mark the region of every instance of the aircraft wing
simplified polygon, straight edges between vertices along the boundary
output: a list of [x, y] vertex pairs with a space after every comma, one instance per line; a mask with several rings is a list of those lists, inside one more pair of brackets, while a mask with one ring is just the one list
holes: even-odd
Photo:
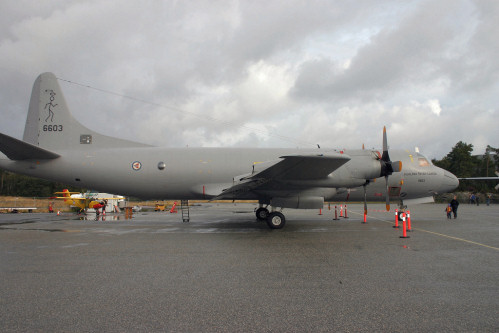
[[0, 149], [9, 159], [14, 160], [39, 159], [54, 159], [61, 156], [57, 154], [28, 143], [9, 136], [4, 134], [0, 133]]
[[223, 192], [212, 200], [218, 200], [238, 198], [244, 197], [251, 192], [260, 190], [265, 186], [270, 186], [274, 183], [279, 183], [285, 181], [298, 181], [317, 180], [325, 178], [331, 173], [347, 162], [351, 159], [348, 155], [336, 153], [328, 153], [324, 154], [289, 155], [280, 157], [280, 161], [273, 163], [266, 167], [262, 170], [234, 178], [234, 186], [223, 190]]
[[344, 154], [334, 153], [329, 153], [327, 154], [291, 155], [281, 157], [281, 161], [251, 176], [254, 179], [270, 179], [293, 180], [314, 180], [324, 178], [342, 165], [349, 161], [350, 157]]
[[56, 197], [51, 197], [51, 199], [66, 199], [78, 201], [82, 201], [87, 200], [92, 201], [111, 200], [120, 200], [124, 198], [106, 198], [94, 197], [90, 198], [80, 197], [62, 197], [58, 196]]
[[457, 178], [460, 180], [499, 180], [499, 172], [497, 171], [495, 172], [496, 176], [497, 177], [475, 177], [461, 178]]
[[471, 177], [467, 178], [457, 178], [460, 180], [498, 180], [499, 182], [499, 177]]
[[[457, 179], [461, 180], [470, 180], [474, 181], [481, 180], [494, 180], [499, 181], [499, 172], [496, 171], [495, 174], [498, 176], [494, 177], [478, 177], [460, 178]], [[495, 186], [496, 191], [497, 190], [499, 190], [499, 184]]]
[[36, 210], [39, 208], [33, 207], [0, 207], [0, 210]]

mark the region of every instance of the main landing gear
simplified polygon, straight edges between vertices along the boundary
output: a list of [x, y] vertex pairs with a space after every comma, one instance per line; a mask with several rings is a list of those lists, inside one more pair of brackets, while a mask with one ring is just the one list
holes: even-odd
[[266, 221], [269, 228], [274, 229], [280, 229], [284, 227], [286, 220], [284, 215], [280, 212], [275, 212], [277, 211], [269, 212], [268, 208], [261, 207], [256, 210], [256, 215], [257, 219], [262, 221]]

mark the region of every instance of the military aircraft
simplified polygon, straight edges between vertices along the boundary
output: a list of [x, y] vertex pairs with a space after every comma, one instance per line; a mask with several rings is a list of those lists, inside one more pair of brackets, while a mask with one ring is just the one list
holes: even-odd
[[100, 134], [85, 127], [76, 120], [70, 112], [56, 78], [52, 73], [43, 73], [34, 82], [23, 139], [23, 141], [0, 133], [0, 167], [15, 172], [78, 186], [147, 199], [181, 199], [259, 200], [259, 207], [256, 213], [258, 219], [265, 220], [270, 228], [279, 229], [285, 225], [285, 217], [282, 212], [282, 208], [309, 209], [318, 209], [323, 207], [325, 201], [363, 200], [366, 210], [366, 201], [385, 201], [388, 211], [390, 197], [398, 200], [402, 206], [404, 200], [413, 199], [432, 200], [433, 194], [452, 191], [459, 185], [458, 180], [453, 174], [435, 166], [423, 154], [401, 150], [388, 150], [386, 130], [383, 131], [383, 147], [381, 151], [370, 149], [347, 150], [325, 149], [197, 148], [162, 148]]
[[109, 200], [121, 200], [124, 198], [121, 196], [104, 198], [106, 197], [100, 197], [96, 194], [92, 193], [71, 192], [65, 188], [62, 192], [55, 192], [55, 194], [59, 194], [63, 196], [52, 197], [55, 199], [63, 199], [65, 204], [79, 208], [79, 213], [83, 212], [87, 212], [88, 209], [94, 209], [97, 214], [99, 214], [99, 210], [100, 208], [104, 214]]

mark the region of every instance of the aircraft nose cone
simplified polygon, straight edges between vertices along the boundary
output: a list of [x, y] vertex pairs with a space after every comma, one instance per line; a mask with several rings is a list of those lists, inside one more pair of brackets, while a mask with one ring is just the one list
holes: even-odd
[[456, 189], [459, 185], [459, 181], [455, 175], [445, 170], [443, 170], [443, 180], [442, 182], [440, 191], [441, 193], [450, 192]]

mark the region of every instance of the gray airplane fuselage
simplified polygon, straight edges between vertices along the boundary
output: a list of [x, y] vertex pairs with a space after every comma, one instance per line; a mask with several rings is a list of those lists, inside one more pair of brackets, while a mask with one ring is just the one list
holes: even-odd
[[[282, 156], [294, 154], [327, 152], [327, 149], [319, 150], [232, 148], [171, 148], [143, 147], [132, 148], [99, 149], [84, 151], [59, 151], [61, 158], [47, 160], [11, 161], [6, 157], [0, 159], [0, 167], [12, 171], [92, 189], [149, 199], [210, 199], [216, 196], [223, 190], [233, 186], [235, 176], [250, 173], [253, 165], [263, 162], [277, 160]], [[377, 162], [371, 158], [372, 150], [345, 150], [344, 153], [352, 159], [323, 179], [319, 180], [286, 181], [283, 187], [268, 189], [273, 192], [280, 192], [278, 196], [289, 196], [305, 191], [323, 196], [326, 201], [363, 200], [362, 186], [365, 182], [365, 178], [355, 178], [355, 174]], [[448, 192], [456, 187], [455, 177], [446, 171], [433, 165], [421, 154], [398, 150], [390, 150], [391, 158], [402, 161], [403, 169], [389, 177], [389, 186], [396, 191], [400, 190], [400, 198], [411, 199], [431, 196], [436, 193]], [[367, 198], [371, 201], [383, 201], [385, 197], [385, 179], [379, 178], [367, 185]], [[247, 193], [232, 199], [258, 199], [257, 194]], [[164, 169], [159, 168], [160, 163], [164, 163]], [[420, 163], [422, 158], [426, 163]]]

